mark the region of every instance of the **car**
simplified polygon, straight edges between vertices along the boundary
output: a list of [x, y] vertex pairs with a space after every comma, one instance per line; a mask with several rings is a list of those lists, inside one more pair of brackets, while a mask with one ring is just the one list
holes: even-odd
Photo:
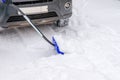
[[9, 6], [9, 4], [13, 4], [17, 6], [22, 11], [37, 25], [44, 24], [53, 23], [57, 25], [59, 27], [63, 27], [67, 25], [68, 25], [69, 21], [69, 19], [72, 15], [72, 0], [9, 0], [7, 1], [9, 2], [5, 3], [0, 2], [0, 27], [5, 28], [14, 27], [19, 26], [28, 25], [28, 24], [21, 14], [15, 9], [13, 7]]

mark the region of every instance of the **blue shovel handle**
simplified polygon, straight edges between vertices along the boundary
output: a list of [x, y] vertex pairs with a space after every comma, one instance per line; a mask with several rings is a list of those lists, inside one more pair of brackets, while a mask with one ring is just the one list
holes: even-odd
[[64, 55], [64, 52], [60, 51], [60, 49], [54, 37], [52, 37], [52, 39], [55, 49], [58, 54]]
[[3, 3], [7, 2], [5, 1], [7, 0], [2, 0]]

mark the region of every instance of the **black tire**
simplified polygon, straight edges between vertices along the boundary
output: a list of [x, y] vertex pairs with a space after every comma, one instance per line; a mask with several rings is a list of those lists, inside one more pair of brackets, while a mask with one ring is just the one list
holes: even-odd
[[55, 24], [56, 24], [57, 27], [64, 27], [68, 25], [69, 23], [69, 19], [59, 19], [61, 20], [57, 20]]

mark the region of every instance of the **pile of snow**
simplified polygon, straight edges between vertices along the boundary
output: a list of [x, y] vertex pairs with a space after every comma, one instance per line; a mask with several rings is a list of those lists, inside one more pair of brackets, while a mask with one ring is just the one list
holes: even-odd
[[[74, 80], [72, 79], [77, 80], [81, 80], [79, 79], [86, 80], [106, 80], [103, 78], [105, 77], [101, 75], [94, 70], [94, 66], [90, 63], [88, 59], [83, 56], [81, 56], [77, 54], [75, 54], [67, 55], [69, 54], [62, 56], [61, 55], [49, 57], [50, 58], [45, 58], [39, 59], [23, 66], [24, 65], [20, 66], [9, 66], [10, 71], [8, 72], [7, 70], [2, 72], [7, 72], [7, 74], [2, 74], [1, 75], [1, 80], [17, 80], [15, 79], [20, 80]], [[6, 76], [7, 75], [7, 78]]]

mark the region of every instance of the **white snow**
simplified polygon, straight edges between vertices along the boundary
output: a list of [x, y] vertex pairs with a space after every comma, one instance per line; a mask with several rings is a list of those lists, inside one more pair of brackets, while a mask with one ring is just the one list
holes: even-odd
[[55, 26], [51, 25], [47, 25], [40, 27], [43, 32], [47, 35], [49, 39], [51, 39], [51, 35], [54, 35], [59, 44], [61, 48], [61, 50], [65, 52], [65, 55], [56, 55], [56, 52], [55, 52], [53, 47], [44, 41], [33, 29], [29, 27], [12, 29], [0, 32], [0, 80], [120, 80], [120, 27], [119, 29], [120, 23], [120, 1], [118, 0], [73, 0], [73, 16], [71, 17], [70, 24], [69, 26], [62, 28], [56, 28]]

